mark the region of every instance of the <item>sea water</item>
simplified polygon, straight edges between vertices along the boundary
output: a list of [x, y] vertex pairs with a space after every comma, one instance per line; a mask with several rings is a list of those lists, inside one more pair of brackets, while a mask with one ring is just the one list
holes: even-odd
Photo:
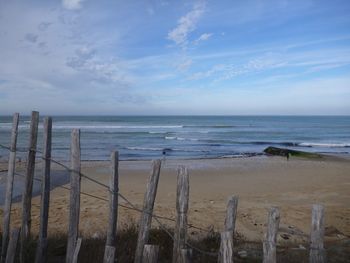
[[[350, 154], [350, 116], [344, 116], [53, 116], [52, 157], [63, 161], [69, 159], [70, 135], [72, 128], [79, 128], [81, 132], [82, 160], [108, 160], [111, 151], [118, 150], [121, 159], [186, 158], [208, 158], [235, 157], [261, 155], [266, 147], [273, 146], [312, 152], [338, 154]], [[30, 116], [21, 116], [19, 126], [18, 147], [24, 149], [28, 146], [28, 141], [30, 120]], [[9, 145], [11, 132], [12, 116], [0, 116], [0, 144]], [[38, 150], [42, 150], [42, 121], [39, 125]], [[8, 151], [0, 148], [0, 158], [7, 159]], [[18, 153], [18, 157], [25, 158], [26, 153]]]

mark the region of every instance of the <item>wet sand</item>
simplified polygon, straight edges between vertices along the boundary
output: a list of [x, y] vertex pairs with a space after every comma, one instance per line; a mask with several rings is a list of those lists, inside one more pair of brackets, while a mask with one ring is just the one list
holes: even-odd
[[[326, 241], [335, 241], [347, 239], [350, 235], [350, 160], [332, 157], [312, 160], [291, 158], [288, 162], [286, 158], [261, 156], [249, 158], [185, 160], [167, 160], [163, 162], [155, 206], [155, 214], [174, 218], [175, 212], [176, 184], [177, 165], [184, 165], [188, 167], [190, 174], [190, 196], [189, 223], [196, 225], [208, 230], [222, 231], [227, 199], [231, 195], [239, 195], [239, 202], [236, 229], [244, 238], [250, 241], [260, 241], [263, 236], [269, 207], [278, 206], [281, 210], [281, 219], [279, 237], [279, 242], [306, 243], [310, 232], [311, 212], [311, 204], [320, 203], [325, 205], [326, 215]], [[120, 192], [136, 205], [141, 208], [151, 165], [151, 161], [121, 161], [119, 170], [120, 178]], [[87, 196], [81, 195], [81, 215], [80, 228], [83, 235], [101, 235], [105, 234], [108, 215], [108, 202]], [[49, 228], [49, 234], [67, 231], [69, 192], [59, 187], [52, 190], [51, 194]], [[99, 181], [108, 184], [110, 170], [108, 162], [82, 162], [82, 172]], [[138, 221], [140, 213], [120, 207], [118, 217], [119, 227]], [[82, 191], [94, 195], [108, 199], [107, 190], [82, 178]], [[34, 234], [38, 232], [40, 196], [33, 197], [32, 220], [32, 230]], [[13, 207], [13, 225], [20, 225], [20, 204], [16, 203]], [[53, 177], [62, 176], [61, 168], [53, 164]], [[194, 236], [201, 235], [201, 231], [190, 228], [189, 233]], [[174, 223], [164, 220], [164, 224], [172, 227]], [[120, 203], [126, 205], [121, 199]], [[154, 222], [154, 228], [158, 225]], [[41, 174], [39, 170], [37, 176]]]

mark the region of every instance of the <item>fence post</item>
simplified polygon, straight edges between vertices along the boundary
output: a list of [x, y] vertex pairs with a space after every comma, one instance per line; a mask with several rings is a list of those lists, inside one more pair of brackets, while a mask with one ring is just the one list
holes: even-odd
[[322, 263], [326, 262], [326, 253], [324, 247], [324, 241], [323, 243], [325, 227], [324, 218], [324, 206], [319, 204], [314, 204], [312, 208], [312, 215], [311, 236], [310, 255], [309, 257], [310, 263]]
[[268, 217], [267, 231], [265, 236], [265, 240], [263, 242], [263, 263], [275, 263], [276, 261], [276, 247], [278, 228], [279, 230], [280, 214], [279, 209], [276, 207], [272, 207], [269, 212]]
[[24, 192], [22, 198], [22, 225], [20, 233], [21, 233], [20, 256], [20, 262], [26, 262], [27, 251], [26, 243], [30, 235], [31, 225], [31, 201], [32, 197], [33, 183], [35, 168], [35, 159], [36, 155], [37, 139], [39, 118], [39, 114], [37, 111], [33, 111], [31, 117], [29, 145], [27, 162], [26, 175], [24, 185]]
[[[231, 196], [228, 200], [226, 214], [224, 231], [228, 231], [232, 232], [232, 245], [233, 243], [233, 239], [235, 228], [236, 219], [237, 215], [238, 200], [238, 196]], [[221, 262], [221, 253], [219, 253], [218, 262]]]
[[227, 209], [225, 221], [225, 231], [232, 231], [233, 235], [234, 235], [236, 219], [237, 215], [238, 200], [238, 196], [231, 196], [228, 201], [227, 205]]
[[9, 241], [9, 245], [7, 250], [6, 261], [4, 262], [9, 263], [13, 263], [15, 260], [16, 251], [17, 247], [18, 240], [20, 232], [20, 229], [18, 228], [16, 228], [11, 231], [11, 236]]
[[189, 177], [188, 172], [186, 167], [181, 166], [178, 168], [177, 183], [177, 191], [176, 210], [177, 208], [176, 223], [174, 237], [173, 255], [172, 262], [177, 263], [181, 258], [181, 249], [186, 248], [187, 236], [187, 215], [189, 199]]
[[158, 262], [159, 246], [155, 245], [151, 245], [147, 244], [144, 246], [143, 255], [142, 263], [156, 263]]
[[10, 219], [11, 215], [12, 197], [14, 177], [15, 170], [16, 156], [16, 149], [18, 129], [19, 115], [17, 112], [13, 116], [10, 151], [8, 165], [8, 172], [6, 180], [6, 191], [4, 207], [3, 228], [2, 238], [1, 259], [1, 263], [5, 262], [9, 236], [10, 230]]
[[103, 262], [106, 263], [114, 263], [115, 261], [115, 256], [116, 248], [113, 246], [106, 246], [108, 245], [105, 246], [104, 257]]
[[80, 129], [73, 129], [71, 135], [71, 169], [70, 173], [71, 177], [70, 190], [70, 206], [69, 219], [68, 236], [66, 256], [66, 263], [72, 263], [75, 249], [77, 244], [78, 233], [79, 225], [80, 203], [80, 188], [81, 180], [80, 171], [81, 167], [80, 138]]
[[47, 116], [44, 120], [43, 143], [43, 169], [42, 167], [43, 172], [41, 181], [42, 185], [41, 203], [40, 212], [40, 218], [39, 237], [37, 249], [35, 263], [47, 262], [47, 235], [48, 221], [49, 211], [50, 189], [50, 177], [51, 153], [52, 131], [52, 118]]
[[78, 258], [79, 254], [82, 241], [82, 238], [78, 238], [76, 242], [76, 244], [74, 250], [73, 256], [72, 263], [76, 263], [78, 262]]
[[221, 239], [219, 257], [219, 262], [222, 263], [233, 263], [233, 235], [232, 231], [225, 231], [221, 233]]
[[181, 249], [181, 258], [180, 262], [183, 263], [191, 263], [192, 261], [192, 249]]
[[118, 205], [118, 191], [119, 193], [118, 184], [119, 183], [118, 166], [119, 156], [117, 151], [113, 151], [111, 155], [111, 171], [112, 173], [110, 179], [109, 192], [110, 190], [109, 197], [109, 221], [108, 226], [106, 243], [104, 257], [104, 263], [110, 263], [114, 262], [115, 258], [115, 249], [116, 243], [115, 245], [117, 225]]
[[140, 220], [139, 225], [139, 231], [136, 249], [134, 263], [141, 263], [142, 259], [144, 246], [148, 241], [149, 235], [149, 231], [151, 226], [152, 216], [155, 198], [156, 196], [159, 178], [161, 165], [161, 160], [154, 160], [152, 163], [152, 169], [147, 186], [147, 189], [144, 197], [143, 210]]

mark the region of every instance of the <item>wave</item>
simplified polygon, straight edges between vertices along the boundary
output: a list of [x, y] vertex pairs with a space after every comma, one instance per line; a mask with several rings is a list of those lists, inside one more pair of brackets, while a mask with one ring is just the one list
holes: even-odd
[[151, 151], [168, 152], [176, 151], [181, 152], [208, 152], [210, 151], [203, 150], [189, 149], [171, 148], [146, 147], [125, 147], [125, 149], [132, 150], [138, 151], [136, 150], [143, 151]]
[[242, 144], [246, 144], [265, 145], [278, 145], [290, 147], [322, 147], [329, 148], [340, 147], [338, 148], [350, 147], [350, 144], [346, 143], [322, 143], [302, 142], [286, 142], [266, 141], [253, 141], [251, 142], [238, 142], [236, 143]]
[[292, 147], [299, 146], [299, 143], [293, 142], [284, 142], [268, 141], [253, 141], [251, 142], [246, 142], [243, 144], [247, 144], [264, 145], [276, 145], [287, 146]]
[[273, 145], [288, 146], [292, 147], [293, 146], [298, 146], [298, 143], [292, 142], [286, 142], [266, 141], [241, 141], [226, 139], [209, 139], [187, 138], [172, 136], [166, 136], [165, 139], [170, 140], [181, 140], [198, 141], [203, 142], [210, 143], [211, 146], [221, 146], [227, 144], [231, 144], [252, 145]]
[[213, 143], [218, 146], [224, 145], [225, 143], [234, 144], [238, 144], [257, 145], [274, 145], [293, 146], [298, 146], [298, 143], [290, 142], [283, 142], [263, 141], [241, 141], [226, 139], [209, 139], [202, 138], [204, 139], [192, 138], [188, 138], [173, 136], [165, 136], [165, 139], [168, 140], [190, 141], [198, 141], [202, 142]]
[[187, 138], [172, 136], [166, 136], [165, 139], [168, 140], [191, 141], [198, 141], [203, 142], [210, 143], [210, 146], [222, 146], [226, 144], [250, 145], [275, 145], [289, 147], [314, 147], [335, 148], [346, 148], [350, 147], [350, 143], [323, 143], [301, 142], [294, 142], [264, 141], [240, 141], [225, 139], [203, 139], [191, 138]]
[[181, 128], [184, 126], [178, 125], [143, 125], [137, 126], [139, 125], [134, 126], [120, 125], [61, 125], [59, 126], [53, 126], [53, 129], [71, 129], [75, 128], [84, 129], [166, 129]]
[[174, 150], [172, 151], [187, 152], [198, 152], [207, 153], [211, 151], [206, 150], [202, 150], [188, 149], [183, 149], [175, 148], [171, 150]]
[[172, 136], [165, 136], [164, 138], [167, 140], [172, 140], [187, 141], [199, 141], [199, 139], [193, 138], [187, 138]]
[[298, 146], [307, 147], [317, 147], [334, 148], [345, 148], [350, 147], [350, 144], [348, 143], [318, 143], [308, 142], [304, 142], [302, 143], [298, 143]]
[[160, 148], [144, 147], [125, 147], [125, 149], [132, 150], [148, 151], [163, 151], [170, 150], [172, 149], [166, 148]]
[[86, 129], [85, 134], [95, 134], [99, 135], [104, 134], [109, 135], [122, 136], [126, 138], [129, 136], [133, 136], [134, 139], [137, 136], [141, 136], [144, 138], [154, 139], [155, 138], [163, 138], [163, 133], [154, 133], [150, 134], [149, 132], [145, 131], [135, 130], [131, 131], [115, 130], [87, 130]]
[[165, 131], [163, 132], [159, 131], [155, 132], [151, 131], [147, 133], [152, 134], [166, 134], [169, 133]]
[[256, 153], [248, 152], [246, 153], [240, 153], [225, 155], [219, 157], [222, 158], [234, 158], [249, 157], [260, 156], [264, 154], [262, 153]]
[[183, 125], [183, 128], [234, 128], [238, 126], [232, 125]]

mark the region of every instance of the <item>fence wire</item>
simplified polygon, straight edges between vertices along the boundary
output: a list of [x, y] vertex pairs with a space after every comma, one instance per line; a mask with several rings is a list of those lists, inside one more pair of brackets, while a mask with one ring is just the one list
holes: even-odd
[[[163, 224], [159, 219], [167, 220], [169, 221], [176, 222], [176, 220], [170, 217], [160, 216], [145, 210], [139, 208], [130, 201], [122, 194], [118, 191], [111, 191], [109, 186], [101, 182], [86, 175], [80, 171], [77, 171], [72, 169], [66, 165], [52, 158], [49, 158], [50, 161], [60, 166], [66, 170], [70, 172], [78, 173], [81, 177], [98, 185], [108, 190], [108, 192], [116, 194], [130, 206], [123, 205], [118, 202], [118, 206], [123, 207], [123, 208], [136, 211], [140, 213], [146, 213], [152, 216], [162, 230], [166, 232], [169, 237], [174, 241], [174, 236], [169, 231], [166, 225]], [[218, 252], [212, 252], [206, 251], [194, 246], [187, 242], [186, 243], [187, 246], [200, 253], [206, 255], [216, 257], [218, 256]], [[88, 193], [81, 191], [80, 190], [80, 194], [104, 201], [109, 202], [108, 198], [105, 198]], [[16, 148], [16, 152], [26, 152], [30, 150], [37, 153], [44, 154], [40, 150], [21, 147], [22, 148]], [[187, 224], [188, 228], [193, 228], [205, 232], [209, 233], [212, 232], [200, 227], [196, 226], [192, 224]], [[11, 150], [7, 145], [0, 144], [0, 148]], [[70, 188], [63, 185], [58, 185], [57, 187], [65, 189], [70, 191]], [[25, 177], [25, 175], [15, 172], [15, 175]], [[34, 177], [34, 180], [41, 182], [41, 179], [37, 177]], [[47, 158], [43, 157], [37, 157], [37, 159], [47, 160]], [[7, 170], [1, 170], [0, 172], [7, 172]]]

